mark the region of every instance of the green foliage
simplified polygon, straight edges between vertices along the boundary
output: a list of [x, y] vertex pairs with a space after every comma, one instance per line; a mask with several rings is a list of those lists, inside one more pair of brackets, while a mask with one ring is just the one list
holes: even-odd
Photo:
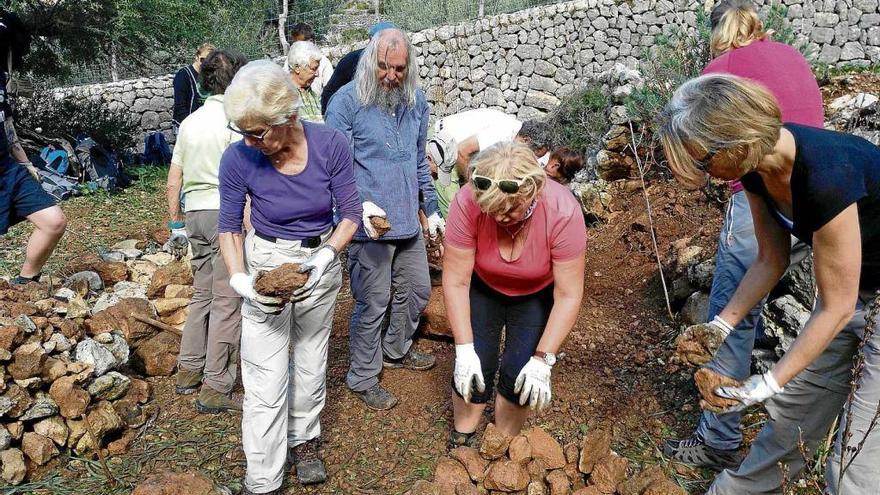
[[657, 36], [654, 46], [645, 52], [642, 58], [641, 69], [644, 79], [643, 85], [635, 89], [625, 101], [628, 114], [637, 120], [650, 123], [660, 112], [678, 87], [687, 80], [699, 76], [702, 70], [710, 60], [709, 49], [710, 30], [707, 15], [700, 10], [697, 13], [697, 28], [695, 32], [690, 33], [679, 30], [668, 36]]
[[552, 138], [552, 144], [554, 148], [563, 144], [585, 156], [594, 153], [601, 148], [603, 134], [607, 132], [609, 125], [606, 115], [610, 105], [610, 99], [600, 86], [593, 83], [578, 89], [564, 98], [560, 104], [547, 119], [548, 133]]
[[73, 142], [76, 136], [83, 134], [91, 137], [100, 144], [112, 150], [125, 150], [135, 144], [136, 136], [140, 135], [139, 125], [132, 118], [127, 109], [111, 110], [106, 102], [99, 99], [72, 97], [56, 98], [52, 92], [47, 90], [39, 90], [29, 99], [22, 99], [18, 108], [17, 125], [23, 128], [34, 130], [40, 128], [43, 135], [56, 138], [63, 138]]

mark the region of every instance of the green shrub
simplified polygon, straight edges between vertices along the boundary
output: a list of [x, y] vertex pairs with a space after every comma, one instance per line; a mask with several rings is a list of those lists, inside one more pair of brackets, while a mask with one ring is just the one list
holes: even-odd
[[551, 143], [553, 147], [564, 145], [586, 156], [594, 153], [601, 148], [603, 135], [607, 132], [609, 126], [607, 115], [610, 105], [610, 98], [596, 82], [576, 90], [571, 94], [563, 98], [560, 104], [547, 119], [548, 132], [551, 137]]
[[96, 98], [70, 97], [56, 98], [50, 90], [42, 89], [35, 92], [32, 98], [20, 100], [17, 109], [16, 123], [17, 127], [33, 130], [40, 128], [40, 134], [50, 137], [68, 139], [72, 144], [78, 135], [87, 135], [106, 148], [120, 152], [133, 146], [140, 135], [139, 125], [133, 119], [128, 109], [111, 110], [106, 102]]

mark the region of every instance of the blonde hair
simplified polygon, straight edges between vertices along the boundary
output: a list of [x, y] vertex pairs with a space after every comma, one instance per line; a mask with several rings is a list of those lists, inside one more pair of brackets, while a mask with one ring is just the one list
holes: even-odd
[[207, 56], [211, 52], [216, 50], [216, 48], [213, 44], [206, 42], [199, 45], [196, 51], [195, 58], [198, 58], [202, 56]]
[[296, 114], [301, 104], [299, 93], [287, 72], [270, 60], [259, 60], [248, 63], [238, 71], [224, 94], [224, 109], [228, 120], [240, 128], [246, 128], [262, 125], [279, 125], [285, 123], [291, 116]]
[[765, 31], [763, 24], [750, 0], [722, 0], [713, 9], [710, 16], [711, 28], [710, 49], [714, 57], [734, 49], [746, 46], [757, 40], [767, 40], [773, 31]]
[[740, 160], [741, 176], [757, 167], [765, 155], [770, 154], [776, 145], [782, 124], [780, 108], [772, 94], [762, 86], [746, 79], [724, 74], [711, 74], [689, 80], [679, 88], [661, 113], [658, 134], [671, 169], [680, 182], [693, 186], [701, 186], [705, 181], [705, 172], [699, 168], [698, 161], [691, 153], [699, 157], [723, 150]]
[[521, 204], [533, 201], [541, 192], [546, 181], [546, 174], [538, 163], [534, 154], [527, 145], [516, 142], [506, 142], [496, 144], [482, 151], [476, 156], [471, 165], [471, 173], [497, 180], [523, 180], [521, 187], [517, 193], [509, 194], [502, 191], [496, 186], [490, 187], [487, 191], [482, 191], [474, 187], [473, 191], [475, 200], [483, 212], [492, 216], [506, 213]]

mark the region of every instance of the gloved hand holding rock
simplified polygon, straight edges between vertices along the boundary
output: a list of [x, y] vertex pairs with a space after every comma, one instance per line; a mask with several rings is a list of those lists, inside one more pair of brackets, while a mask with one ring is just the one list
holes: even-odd
[[430, 237], [435, 238], [439, 235], [445, 233], [446, 225], [445, 220], [440, 216], [439, 212], [436, 212], [427, 218], [429, 233]]
[[378, 239], [380, 235], [372, 225], [370, 218], [375, 217], [387, 218], [387, 213], [381, 208], [371, 201], [365, 201], [362, 205], [363, 209], [362, 222], [363, 227], [369, 237], [374, 240]]
[[718, 315], [711, 322], [689, 326], [675, 339], [676, 350], [673, 356], [673, 360], [697, 366], [703, 366], [710, 361], [729, 333], [733, 331], [733, 327]]
[[754, 375], [749, 378], [739, 386], [723, 386], [716, 389], [715, 394], [723, 398], [737, 400], [738, 404], [725, 409], [720, 413], [728, 413], [741, 411], [752, 405], [763, 402], [774, 395], [782, 392], [783, 388], [777, 382], [772, 373], [768, 371], [762, 375]]
[[284, 302], [281, 298], [264, 296], [256, 292], [254, 288], [254, 275], [238, 272], [231, 276], [229, 282], [230, 287], [238, 294], [242, 297], [256, 304], [267, 313], [277, 313], [283, 308]]
[[310, 256], [306, 261], [301, 264], [299, 271], [301, 273], [309, 273], [309, 277], [304, 286], [294, 291], [293, 296], [291, 300], [295, 302], [306, 298], [318, 283], [332, 262], [336, 259], [337, 255], [335, 248], [329, 245], [324, 245]]

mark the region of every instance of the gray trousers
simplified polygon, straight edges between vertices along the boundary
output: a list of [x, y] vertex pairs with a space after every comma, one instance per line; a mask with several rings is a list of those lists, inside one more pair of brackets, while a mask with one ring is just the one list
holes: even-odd
[[232, 390], [237, 375], [241, 321], [240, 309], [241, 299], [229, 285], [229, 276], [219, 250], [218, 233], [218, 209], [186, 212], [186, 228], [192, 251], [192, 265], [194, 277], [194, 294], [189, 307], [189, 312], [183, 331], [178, 361], [180, 368], [203, 373], [203, 384], [220, 393], [228, 393]]
[[[853, 357], [864, 335], [866, 311], [865, 306], [874, 297], [869, 292], [861, 292], [854, 317], [812, 364], [784, 386], [784, 392], [771, 398], [766, 404], [770, 418], [754, 441], [746, 458], [737, 470], [725, 470], [719, 475], [707, 493], [714, 495], [782, 494], [783, 474], [779, 464], [787, 465], [790, 479], [794, 479], [806, 464], [798, 447], [801, 432], [810, 456], [825, 438], [835, 419], [841, 415], [840, 432], [846, 427], [846, 412], [850, 405], [842, 409], [847, 400], [853, 373]], [[851, 448], [864, 441], [861, 451], [844, 473], [841, 488], [837, 487], [840, 466], [841, 434], [838, 434], [833, 453], [829, 455], [826, 467], [826, 493], [830, 494], [863, 495], [880, 493], [880, 477], [877, 470], [880, 465], [880, 432], [876, 427], [866, 438], [865, 434], [880, 402], [880, 324], [875, 324], [874, 333], [864, 347], [864, 370], [851, 405], [852, 422], [850, 426], [852, 434], [846, 445]], [[845, 463], [850, 462], [851, 454], [847, 451]]]
[[[342, 283], [341, 263], [334, 260], [310, 294], [303, 300], [287, 305], [278, 314], [267, 314], [257, 305], [245, 301], [242, 307], [242, 333], [241, 342], [242, 376], [245, 390], [242, 419], [242, 441], [247, 463], [245, 486], [254, 493], [265, 493], [279, 488], [284, 478], [288, 449], [321, 435], [320, 414], [326, 401], [326, 373], [329, 342], [337, 296]], [[273, 243], [257, 237], [252, 230], [245, 239], [245, 252], [249, 272], [274, 269], [284, 263], [302, 263], [318, 249], [303, 247], [300, 241], [278, 241]], [[324, 243], [330, 236], [329, 232], [322, 236]]]
[[[382, 367], [383, 354], [392, 359], [402, 358], [409, 350], [421, 315], [429, 300], [431, 288], [425, 244], [422, 235], [418, 235], [408, 240], [353, 242], [349, 249], [349, 268], [352, 294], [355, 300], [350, 329], [350, 368], [346, 379], [348, 387], [355, 391], [363, 391], [378, 383]], [[381, 326], [390, 303], [390, 323], [383, 338]]]

